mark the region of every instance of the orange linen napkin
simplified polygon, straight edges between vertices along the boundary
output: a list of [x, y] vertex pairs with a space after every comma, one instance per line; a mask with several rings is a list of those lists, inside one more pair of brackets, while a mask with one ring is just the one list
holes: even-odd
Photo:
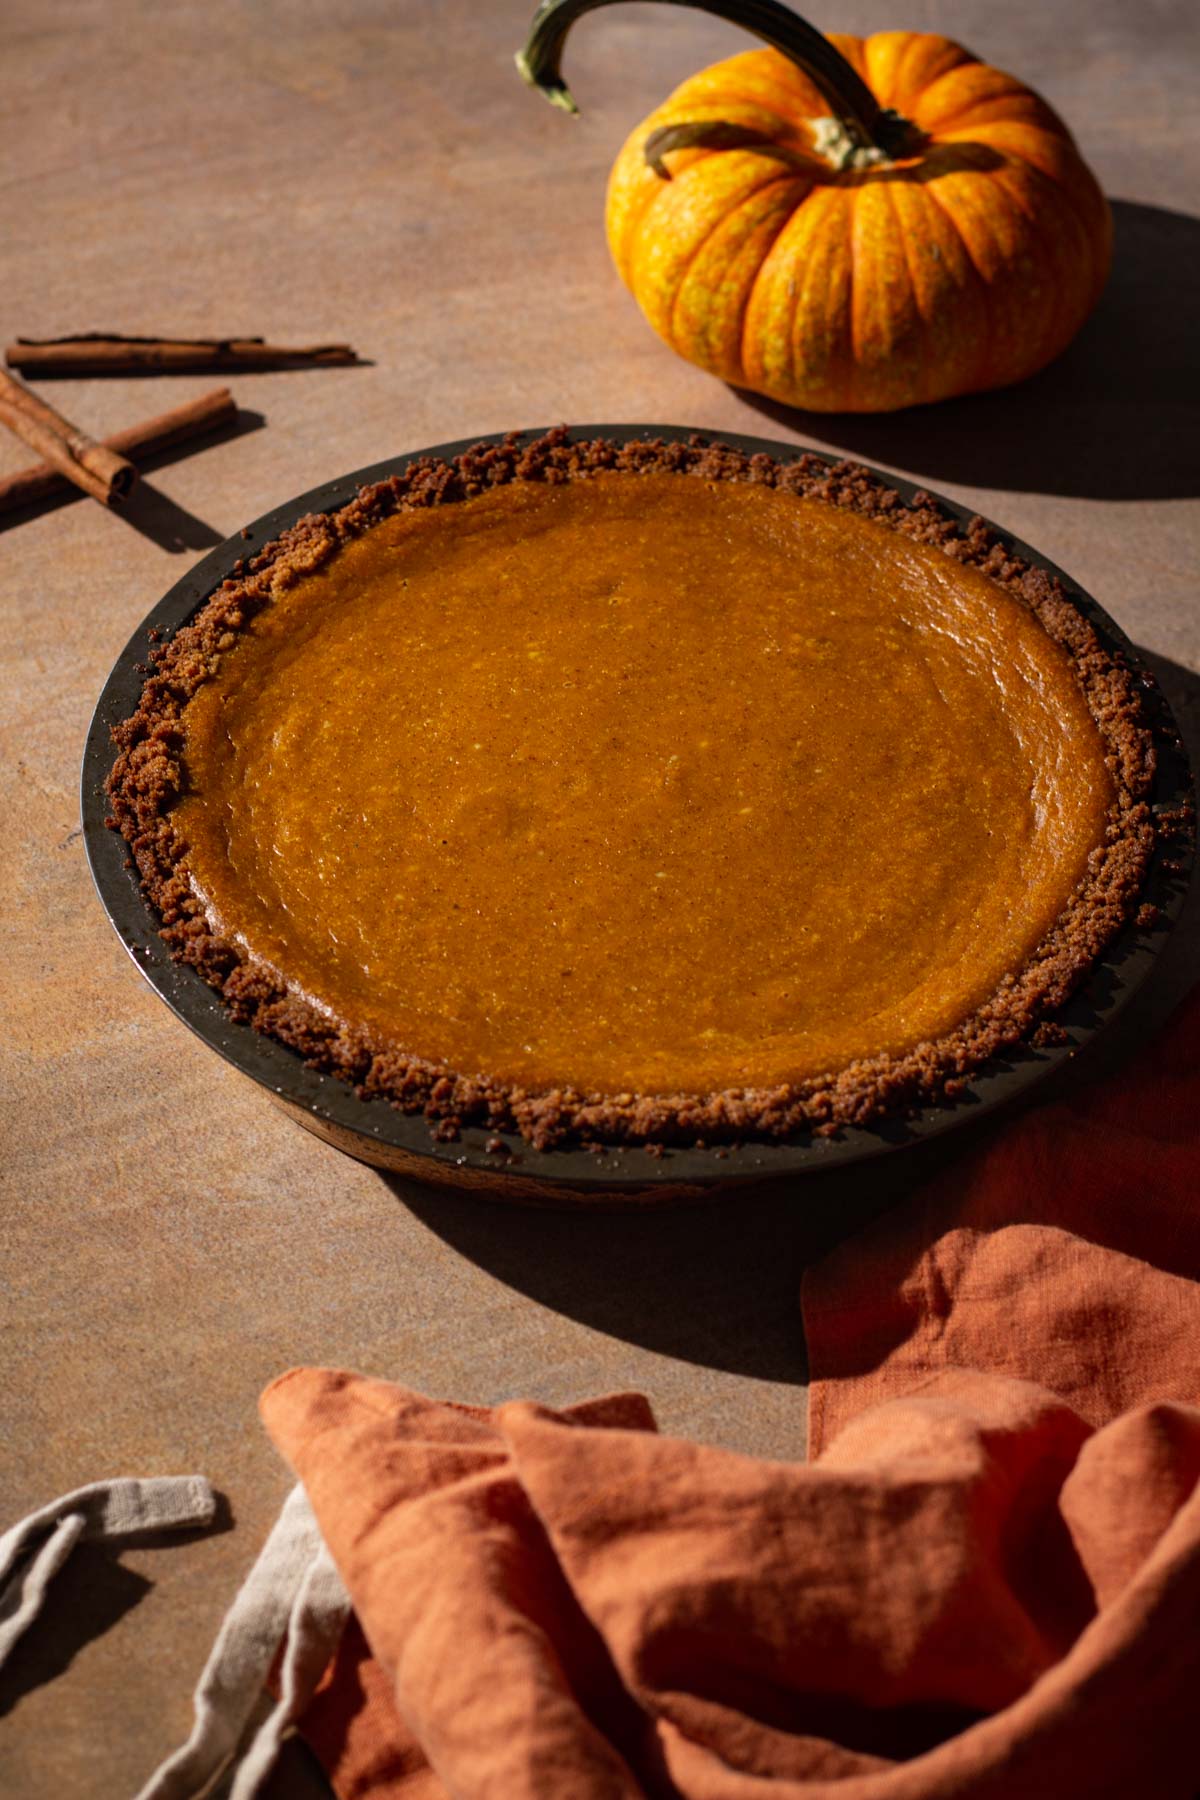
[[833, 1254], [805, 1283], [812, 1373], [810, 1464], [774, 1464], [656, 1435], [646, 1404], [629, 1395], [560, 1413], [521, 1402], [482, 1413], [332, 1370], [293, 1370], [262, 1396], [265, 1424], [302, 1479], [358, 1615], [302, 1724], [344, 1800], [676, 1795], [698, 1800], [902, 1800], [1108, 1797], [1194, 1800], [1200, 1780], [1194, 1725], [1200, 1670], [1200, 1288], [1200, 1188], [1192, 1122], [1200, 1115], [1200, 1005], [1195, 1001], [1135, 1072], [1027, 1117], [913, 1203]]
[[1089, 1424], [1100, 1425], [1132, 1407], [1162, 1398], [1200, 1400], [1200, 999], [1197, 988], [1158, 1039], [1114, 1078], [1021, 1117], [980, 1152], [836, 1250], [805, 1276], [803, 1300], [811, 1369], [809, 1456], [814, 1458], [865, 1407], [908, 1391], [933, 1371], [957, 1364], [1036, 1380], [1068, 1402]]

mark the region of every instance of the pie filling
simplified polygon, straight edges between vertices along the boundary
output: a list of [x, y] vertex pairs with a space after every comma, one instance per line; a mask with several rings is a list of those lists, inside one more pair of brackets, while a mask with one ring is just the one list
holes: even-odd
[[340, 1026], [440, 1068], [517, 1090], [656, 1095], [797, 1086], [885, 1052], [895, 1057], [955, 1030], [1031, 957], [1083, 881], [1115, 800], [1105, 747], [1070, 657], [1015, 595], [979, 571], [859, 513], [765, 485], [668, 473], [596, 473], [574, 481], [511, 480], [468, 499], [385, 515], [314, 570], [286, 570], [182, 710], [184, 781], [170, 820], [209, 929]]

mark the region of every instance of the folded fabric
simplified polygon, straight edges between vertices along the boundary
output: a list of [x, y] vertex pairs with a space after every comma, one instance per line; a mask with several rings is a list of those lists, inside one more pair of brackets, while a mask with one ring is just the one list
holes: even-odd
[[297, 1369], [270, 1386], [260, 1403], [267, 1429], [299, 1475], [356, 1613], [302, 1723], [343, 1800], [531, 1800], [547, 1796], [685, 1796], [689, 1800], [1064, 1800], [1193, 1799], [1200, 1785], [1193, 1717], [1200, 1676], [1200, 1187], [1193, 1121], [1200, 1116], [1200, 1005], [1195, 1000], [1135, 1071], [1025, 1118], [915, 1201], [835, 1253], [805, 1283], [805, 1318], [813, 1374], [808, 1465], [770, 1463], [656, 1435], [646, 1402], [627, 1395], [558, 1413], [522, 1402], [488, 1412], [455, 1407], [340, 1371]]
[[[252, 1800], [274, 1763], [280, 1744], [328, 1665], [346, 1622], [350, 1603], [318, 1530], [303, 1489], [297, 1486], [289, 1496], [274, 1527], [224, 1619], [193, 1695], [194, 1723], [187, 1740], [157, 1768], [140, 1789], [136, 1800], [197, 1800], [211, 1793], [218, 1778], [237, 1761], [227, 1800]], [[270, 1713], [254, 1722], [274, 1668], [278, 1693]]]
[[[871, 1410], [812, 1466], [773, 1464], [652, 1434], [648, 1419], [615, 1423], [630, 1398], [573, 1417], [521, 1402], [473, 1417], [397, 1388], [330, 1370], [286, 1375], [263, 1396], [267, 1426], [298, 1471], [361, 1622], [304, 1724], [342, 1796], [694, 1796], [696, 1800], [748, 1800], [768, 1788], [782, 1800], [869, 1800], [941, 1795], [1195, 1795], [1194, 1704], [1200, 1685], [1200, 1409], [1158, 1405], [1096, 1431], [1033, 1383], [956, 1371], [929, 1380], [918, 1395]], [[347, 1716], [358, 1718], [357, 1735], [337, 1741]]]

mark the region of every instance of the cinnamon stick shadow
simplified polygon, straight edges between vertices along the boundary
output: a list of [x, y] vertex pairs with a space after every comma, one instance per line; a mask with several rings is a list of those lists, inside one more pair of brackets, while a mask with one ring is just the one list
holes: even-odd
[[29, 379], [39, 383], [86, 378], [104, 381], [110, 378], [131, 382], [162, 380], [177, 375], [190, 377], [206, 373], [228, 377], [247, 375], [296, 373], [306, 369], [320, 369], [325, 375], [379, 366], [376, 358], [356, 356], [353, 361], [334, 363], [311, 362], [286, 364], [277, 362], [240, 359], [236, 362], [210, 360], [179, 368], [135, 365], [47, 368], [29, 369]]
[[[118, 512], [130, 525], [171, 553], [212, 548], [228, 536], [173, 502], [144, 478]], [[267, 422], [263, 413], [239, 408], [235, 419], [227, 428], [215, 430], [207, 437], [168, 445], [138, 463], [143, 474], [204, 451], [208, 446], [262, 429]], [[0, 532], [12, 529], [29, 520], [75, 502], [81, 496], [66, 489], [26, 506], [0, 513]]]
[[121, 507], [121, 517], [138, 532], [171, 553], [211, 549], [221, 543], [228, 534], [217, 529], [179, 505], [144, 479], [129, 500]]

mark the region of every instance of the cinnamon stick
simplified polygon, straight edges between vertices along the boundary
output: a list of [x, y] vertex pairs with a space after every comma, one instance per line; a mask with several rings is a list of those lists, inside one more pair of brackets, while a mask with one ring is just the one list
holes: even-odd
[[21, 337], [7, 347], [4, 358], [8, 366], [36, 376], [72, 376], [118, 374], [132, 371], [185, 372], [232, 369], [263, 370], [302, 366], [345, 365], [358, 362], [356, 353], [347, 343], [288, 347], [268, 344], [260, 337], [212, 339], [166, 339], [97, 332], [45, 340]]
[[89, 495], [107, 505], [118, 505], [138, 479], [134, 465], [117, 452], [89, 437], [0, 369], [0, 422], [35, 449], [59, 472]]
[[[105, 447], [122, 457], [144, 461], [172, 445], [228, 426], [236, 420], [238, 410], [229, 389], [220, 388], [176, 408], [113, 434], [104, 440]], [[0, 479], [0, 511], [11, 510], [61, 492], [70, 485], [67, 477], [49, 463], [41, 463]]]

